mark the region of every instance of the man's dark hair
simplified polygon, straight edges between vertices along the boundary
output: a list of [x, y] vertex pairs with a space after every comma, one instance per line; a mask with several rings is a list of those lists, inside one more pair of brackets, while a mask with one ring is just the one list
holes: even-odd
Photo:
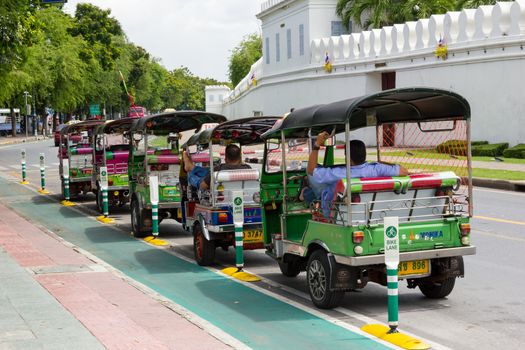
[[239, 148], [237, 145], [228, 145], [225, 150], [225, 159], [229, 161], [233, 161], [234, 162], [239, 161], [242, 159], [240, 146]]
[[363, 141], [359, 140], [351, 140], [350, 143], [350, 157], [354, 165], [360, 165], [366, 162], [366, 147]]

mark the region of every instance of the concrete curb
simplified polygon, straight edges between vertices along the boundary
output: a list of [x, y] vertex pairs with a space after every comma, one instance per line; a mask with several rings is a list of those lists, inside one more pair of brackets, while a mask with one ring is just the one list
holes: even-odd
[[503, 180], [484, 178], [473, 178], [472, 180], [474, 186], [484, 187], [496, 189], [512, 191], [521, 192], [525, 192], [525, 181], [517, 181]]

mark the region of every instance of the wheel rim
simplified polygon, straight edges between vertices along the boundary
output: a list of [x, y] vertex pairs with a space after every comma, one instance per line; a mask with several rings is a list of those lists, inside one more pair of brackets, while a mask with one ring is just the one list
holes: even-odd
[[203, 238], [201, 232], [200, 227], [197, 226], [196, 228], [195, 235], [195, 250], [196, 258], [199, 260], [201, 260], [203, 252]]
[[324, 268], [319, 260], [313, 260], [309, 266], [308, 277], [308, 282], [311, 293], [313, 297], [317, 300], [321, 300], [324, 298], [326, 291], [326, 274]]

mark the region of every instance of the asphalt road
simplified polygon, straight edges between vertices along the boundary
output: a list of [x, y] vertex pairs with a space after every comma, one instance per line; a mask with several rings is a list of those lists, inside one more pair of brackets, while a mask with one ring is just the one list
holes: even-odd
[[[475, 217], [472, 221], [471, 241], [477, 246], [477, 255], [465, 257], [466, 277], [457, 281], [455, 289], [448, 298], [441, 300], [426, 299], [418, 290], [410, 290], [400, 282], [400, 329], [432, 342], [434, 348], [471, 349], [521, 349], [525, 340], [525, 333], [521, 332], [525, 322], [525, 303], [523, 296], [525, 285], [525, 194], [481, 188], [475, 188], [474, 195]], [[39, 187], [38, 157], [40, 152], [46, 153], [46, 177], [47, 189], [59, 199], [60, 185], [58, 178], [58, 167], [57, 148], [49, 141], [0, 147], [0, 176], [20, 176], [20, 149], [25, 148], [27, 152], [28, 178], [32, 186]], [[368, 323], [386, 322], [386, 288], [371, 283], [364, 289], [357, 292], [347, 293], [342, 306], [335, 310], [322, 312], [327, 316], [358, 326]], [[260, 251], [245, 252], [245, 265], [247, 270], [263, 278], [263, 282], [258, 284], [261, 288], [311, 308], [307, 293], [304, 273], [295, 278], [288, 278], [281, 275], [275, 262]], [[175, 254], [192, 257], [192, 237], [173, 221], [165, 221], [160, 226], [161, 236], [171, 244], [170, 250]], [[130, 234], [129, 207], [113, 209], [112, 215], [124, 234]], [[231, 248], [229, 252], [217, 251], [217, 269], [234, 264], [234, 253]], [[77, 200], [88, 215], [94, 215], [95, 206], [93, 194]]]

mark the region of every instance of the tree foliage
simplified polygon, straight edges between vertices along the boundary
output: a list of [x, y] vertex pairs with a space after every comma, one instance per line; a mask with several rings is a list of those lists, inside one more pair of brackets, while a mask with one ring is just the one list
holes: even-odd
[[245, 37], [238, 46], [233, 49], [229, 61], [229, 78], [233, 86], [236, 86], [250, 71], [251, 66], [262, 56], [262, 38], [257, 34], [252, 34]]
[[130, 104], [120, 77], [121, 72], [136, 103], [154, 113], [167, 108], [204, 110], [204, 85], [220, 83], [213, 80], [196, 77], [184, 66], [170, 72], [144, 49], [130, 42], [126, 37], [118, 21], [111, 17], [111, 12], [89, 4], [79, 4], [74, 17], [67, 15], [58, 6], [39, 6], [37, 0], [2, 0], [0, 7], [0, 37], [2, 41], [0, 48], [0, 106], [24, 107], [24, 91], [28, 91], [36, 105], [38, 114], [43, 115], [45, 106], [61, 112], [87, 115], [90, 104], [95, 103], [106, 107], [106, 111], [125, 115]]
[[352, 21], [361, 27], [366, 29], [373, 28], [379, 28], [383, 26], [417, 20], [421, 18], [427, 18], [434, 14], [442, 14], [454, 10], [460, 10], [464, 8], [476, 8], [481, 5], [487, 5], [496, 3], [496, 0], [339, 0], [336, 7], [336, 12], [346, 26]]

